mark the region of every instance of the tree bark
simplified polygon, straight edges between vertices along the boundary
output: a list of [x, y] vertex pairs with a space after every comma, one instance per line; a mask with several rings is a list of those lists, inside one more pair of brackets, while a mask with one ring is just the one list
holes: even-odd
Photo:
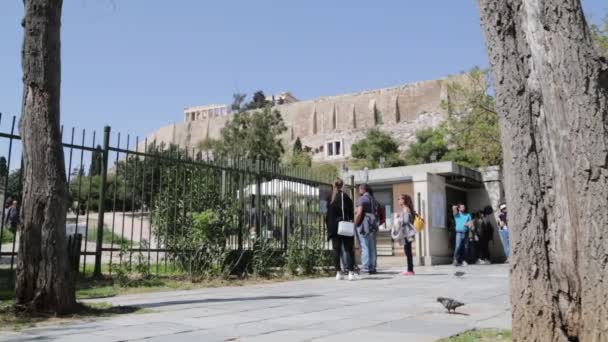
[[67, 191], [64, 158], [60, 130], [60, 33], [62, 0], [24, 0], [25, 16], [23, 21], [24, 31], [24, 40], [22, 52], [23, 84], [22, 112], [20, 126], [23, 147], [24, 183], [21, 235], [19, 245], [16, 286], [16, 306], [30, 311], [63, 314], [72, 311], [76, 306], [73, 276], [68, 266], [68, 262], [65, 231], [65, 221], [67, 206]]
[[513, 312], [513, 340], [540, 341], [608, 341], [608, 189], [608, 65], [594, 48], [579, 0], [477, 0], [490, 61], [500, 120], [501, 141], [504, 153], [504, 166], [512, 251], [511, 262], [511, 297]]

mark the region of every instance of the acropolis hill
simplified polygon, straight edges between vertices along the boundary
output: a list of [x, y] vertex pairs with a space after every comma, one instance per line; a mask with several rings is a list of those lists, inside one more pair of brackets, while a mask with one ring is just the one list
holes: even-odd
[[[299, 136], [304, 147], [310, 150], [314, 161], [340, 161], [350, 157], [352, 144], [363, 137], [368, 129], [376, 127], [394, 137], [400, 144], [400, 148], [404, 149], [415, 140], [415, 134], [418, 129], [438, 126], [447, 116], [447, 112], [442, 106], [442, 102], [450, 102], [448, 82], [467, 82], [463, 76], [454, 76], [447, 78], [413, 83], [400, 86], [332, 96], [327, 96], [309, 100], [299, 101], [288, 93], [289, 101], [273, 106], [281, 113], [288, 129], [283, 138], [288, 149]], [[189, 107], [184, 110], [184, 122], [176, 123], [160, 128], [147, 137], [148, 142], [152, 141], [177, 144], [183, 148], [196, 149], [199, 142], [209, 138], [219, 138], [221, 130], [231, 115], [225, 105], [211, 105], [202, 107]]]

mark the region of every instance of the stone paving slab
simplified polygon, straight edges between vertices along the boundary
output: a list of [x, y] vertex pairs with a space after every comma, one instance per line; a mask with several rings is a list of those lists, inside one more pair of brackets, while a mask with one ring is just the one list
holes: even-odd
[[[92, 300], [86, 302], [108, 302], [114, 305], [131, 305], [144, 307], [152, 312], [72, 322], [67, 324], [34, 328], [18, 332], [0, 331], [0, 341], [178, 341], [370, 341], [370, 339], [386, 341], [433, 341], [473, 328], [510, 328], [511, 322], [508, 288], [508, 265], [476, 265], [457, 269], [466, 273], [462, 278], [452, 275], [456, 269], [451, 266], [417, 267], [415, 277], [405, 277], [398, 274], [399, 269], [389, 267], [377, 275], [367, 276], [357, 282], [337, 281], [332, 278], [314, 279], [281, 283], [261, 284], [251, 286], [215, 288], [140, 294]], [[436, 300], [438, 296], [451, 297], [467, 303], [457, 314], [448, 314]]]

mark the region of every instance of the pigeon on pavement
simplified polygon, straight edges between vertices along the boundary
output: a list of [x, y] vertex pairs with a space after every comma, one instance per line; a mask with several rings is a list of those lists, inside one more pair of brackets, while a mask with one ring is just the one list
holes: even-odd
[[456, 308], [465, 305], [465, 304], [453, 299], [449, 298], [442, 297], [438, 297], [437, 300], [439, 302], [448, 310], [448, 312], [454, 311], [455, 313]]

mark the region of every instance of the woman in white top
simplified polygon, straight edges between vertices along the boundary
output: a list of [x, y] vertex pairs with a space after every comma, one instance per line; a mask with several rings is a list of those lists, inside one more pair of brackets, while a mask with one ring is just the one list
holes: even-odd
[[414, 218], [414, 213], [412, 200], [410, 196], [402, 193], [399, 197], [399, 203], [401, 207], [400, 211], [394, 213], [393, 218], [393, 225], [391, 231], [391, 235], [393, 239], [399, 242], [399, 244], [404, 246], [404, 250], [407, 261], [407, 270], [401, 273], [402, 275], [409, 276], [414, 276], [414, 271], [412, 251], [412, 245], [415, 240], [415, 236], [416, 232], [412, 225]]

